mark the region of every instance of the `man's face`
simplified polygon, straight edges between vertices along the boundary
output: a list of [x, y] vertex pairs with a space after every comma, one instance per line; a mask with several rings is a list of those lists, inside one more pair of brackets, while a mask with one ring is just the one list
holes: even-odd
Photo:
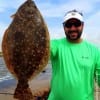
[[68, 39], [69, 40], [74, 41], [75, 39], [75, 41], [80, 39], [83, 29], [83, 25], [84, 23], [76, 19], [72, 19], [68, 20], [68, 21], [64, 23], [64, 28], [65, 34]]

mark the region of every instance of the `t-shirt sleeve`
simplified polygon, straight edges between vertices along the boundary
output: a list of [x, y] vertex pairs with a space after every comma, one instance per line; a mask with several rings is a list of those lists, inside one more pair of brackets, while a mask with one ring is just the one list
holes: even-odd
[[51, 40], [50, 43], [50, 57], [53, 58], [56, 56], [57, 52], [57, 40]]

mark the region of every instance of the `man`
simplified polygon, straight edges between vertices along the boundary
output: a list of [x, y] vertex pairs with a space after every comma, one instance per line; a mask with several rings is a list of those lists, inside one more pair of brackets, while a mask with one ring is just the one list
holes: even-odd
[[48, 99], [49, 100], [94, 100], [94, 79], [97, 79], [98, 85], [100, 85], [100, 53], [99, 49], [95, 46], [84, 40], [81, 37], [84, 25], [84, 22], [83, 15], [79, 12], [75, 10], [72, 10], [67, 13], [64, 18], [63, 25], [66, 37], [66, 38], [52, 40], [51, 43], [51, 53], [52, 71], [52, 76], [50, 89], [50, 93]]

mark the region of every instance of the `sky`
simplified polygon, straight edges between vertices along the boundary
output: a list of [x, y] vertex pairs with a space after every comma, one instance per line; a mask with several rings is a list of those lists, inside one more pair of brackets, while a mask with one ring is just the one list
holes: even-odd
[[[100, 15], [100, 0], [34, 0], [35, 3], [42, 15], [47, 25], [49, 31], [50, 37], [50, 39], [59, 38], [65, 37], [65, 36], [62, 24], [64, 15], [67, 11], [75, 9], [81, 11], [83, 13], [84, 17], [84, 26], [83, 33], [82, 37], [87, 40], [94, 43], [100, 47]], [[14, 14], [17, 10], [26, 0], [0, 0], [0, 51], [1, 49], [2, 39], [5, 31], [8, 27], [12, 21], [12, 18], [10, 16]]]

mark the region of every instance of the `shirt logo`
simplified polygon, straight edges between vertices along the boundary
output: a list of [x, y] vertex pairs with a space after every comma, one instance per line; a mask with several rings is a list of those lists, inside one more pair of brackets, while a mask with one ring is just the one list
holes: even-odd
[[89, 57], [87, 56], [83, 56], [80, 58], [85, 59], [89, 59]]

